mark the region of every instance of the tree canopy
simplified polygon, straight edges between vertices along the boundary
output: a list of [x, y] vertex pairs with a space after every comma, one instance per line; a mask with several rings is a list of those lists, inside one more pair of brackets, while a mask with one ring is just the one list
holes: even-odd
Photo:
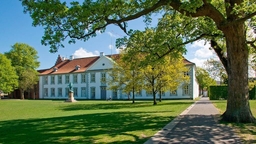
[[189, 76], [183, 74], [189, 71], [189, 68], [185, 66], [183, 61], [183, 57], [171, 58], [170, 56], [166, 56], [163, 61], [156, 63], [147, 65], [146, 67], [142, 69], [142, 73], [144, 78], [144, 83], [143, 87], [147, 92], [152, 94], [153, 98], [154, 105], [157, 104], [156, 99], [156, 94], [158, 93], [160, 97], [160, 102], [161, 100], [162, 91], [163, 92], [169, 91], [173, 91], [177, 90], [180, 85], [185, 83], [189, 83]]
[[[64, 47], [63, 42], [67, 40], [71, 43], [75, 43], [76, 39], [85, 41], [96, 36], [96, 31], [104, 32], [108, 25], [114, 24], [122, 29], [125, 33], [130, 34], [128, 28], [127, 22], [138, 18], [144, 16], [147, 23], [151, 21], [150, 16], [155, 13], [163, 13], [163, 18], [159, 22], [159, 25], [162, 21], [165, 26], [159, 26], [160, 29], [166, 29], [167, 32], [162, 31], [164, 36], [162, 38], [166, 37], [165, 41], [169, 40], [168, 34], [175, 35], [172, 31], [172, 27], [178, 31], [177, 35], [173, 38], [179, 38], [173, 48], [201, 39], [203, 39], [211, 43], [211, 46], [218, 56], [228, 74], [228, 93], [227, 108], [223, 116], [223, 120], [234, 122], [254, 122], [255, 120], [251, 112], [249, 103], [248, 78], [248, 57], [249, 51], [248, 46], [255, 48], [256, 42], [255, 37], [248, 39], [247, 35], [249, 28], [255, 30], [255, 25], [256, 5], [255, 0], [196, 0], [192, 1], [176, 0], [151, 0], [137, 1], [115, 0], [111, 1], [99, 0], [98, 1], [86, 0], [82, 2], [74, 1], [68, 4], [64, 1], [56, 0], [37, 0], [33, 1], [27, 0], [21, 0], [24, 7], [24, 11], [29, 13], [32, 17], [34, 26], [43, 26], [45, 29], [45, 33], [42, 39], [42, 44], [50, 46], [50, 52], [56, 52], [59, 47]], [[223, 48], [220, 46], [220, 42], [225, 42], [226, 53], [223, 52]], [[159, 53], [155, 53], [158, 57], [165, 53], [173, 52], [166, 50]]]
[[124, 58], [125, 53], [123, 52], [116, 58], [114, 58], [115, 62], [112, 69], [108, 71], [109, 76], [107, 80], [108, 85], [109, 89], [117, 91], [117, 90], [121, 90], [123, 93], [130, 94], [132, 91], [132, 98], [133, 104], [135, 101], [135, 94], [137, 94], [142, 90], [143, 80], [141, 69], [138, 65], [139, 65], [139, 54], [135, 55], [128, 60], [130, 61], [125, 61]]
[[11, 64], [11, 60], [7, 59], [7, 57], [3, 54], [0, 53], [0, 91], [5, 92], [3, 93], [8, 93], [13, 91], [18, 85], [18, 77], [14, 68]]
[[216, 85], [216, 81], [210, 77], [210, 75], [205, 69], [198, 67], [196, 69], [196, 77], [197, 81], [199, 84], [199, 88], [201, 91], [206, 88], [206, 90], [209, 86], [213, 85]]
[[14, 67], [16, 72], [19, 77], [18, 82], [18, 87], [20, 90], [21, 95], [21, 99], [24, 99], [24, 91], [29, 89], [32, 88], [33, 88], [34, 84], [36, 84], [38, 80], [38, 74], [36, 69], [38, 68], [40, 64], [38, 61], [37, 51], [32, 47], [26, 44], [22, 43], [17, 43], [13, 45], [11, 50], [10, 51], [5, 53], [5, 54], [8, 58], [12, 60], [11, 62], [13, 67]]

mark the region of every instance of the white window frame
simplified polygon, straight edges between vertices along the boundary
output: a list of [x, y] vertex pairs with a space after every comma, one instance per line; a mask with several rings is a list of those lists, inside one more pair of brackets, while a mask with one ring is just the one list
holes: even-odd
[[51, 84], [55, 84], [55, 75], [52, 75], [51, 78]]
[[96, 88], [94, 87], [90, 87], [90, 92], [91, 98], [95, 98], [94, 99], [96, 98]]
[[81, 75], [81, 83], [86, 83], [86, 75], [87, 74], [83, 73]]
[[58, 84], [62, 84], [62, 75], [58, 75]]
[[55, 88], [51, 88], [51, 97], [55, 97]]
[[48, 76], [44, 76], [44, 84], [48, 85]]
[[96, 74], [95, 73], [91, 73], [90, 76], [90, 81], [91, 83], [95, 83], [96, 81]]
[[66, 84], [70, 83], [70, 75], [65, 75], [65, 82]]
[[78, 97], [78, 88], [77, 87], [73, 87], [73, 91], [74, 97]]
[[47, 97], [49, 96], [48, 92], [48, 88], [44, 88], [44, 96]]
[[[87, 97], [86, 92], [86, 87], [81, 87], [81, 97]], [[84, 94], [83, 92], [84, 90]]]
[[78, 83], [78, 75], [77, 74], [73, 74], [73, 83]]
[[62, 97], [62, 88], [58, 88], [58, 97]]
[[189, 86], [190, 85], [187, 84], [183, 85], [182, 89], [183, 93], [184, 96], [189, 95]]

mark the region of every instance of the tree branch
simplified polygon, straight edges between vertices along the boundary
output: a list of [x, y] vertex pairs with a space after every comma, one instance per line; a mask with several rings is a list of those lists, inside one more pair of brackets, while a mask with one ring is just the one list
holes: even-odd
[[254, 12], [252, 13], [247, 15], [242, 18], [236, 20], [235, 22], [243, 22], [251, 18], [256, 15], [256, 12]]
[[221, 28], [221, 26], [225, 20], [225, 18], [220, 11], [217, 10], [213, 5], [209, 3], [205, 0], [202, 2], [204, 3], [201, 7], [197, 8], [195, 13], [187, 11], [188, 10], [180, 9], [180, 8], [182, 4], [180, 1], [181, 0], [173, 0], [170, 2], [170, 6], [174, 7], [172, 8], [174, 9], [185, 15], [195, 17], [203, 16], [207, 16], [214, 20], [217, 25], [218, 28]]
[[223, 54], [222, 50], [218, 45], [216, 41], [212, 40], [211, 41], [211, 46], [214, 50], [218, 56], [224, 67], [227, 73], [228, 73], [228, 66], [227, 59]]

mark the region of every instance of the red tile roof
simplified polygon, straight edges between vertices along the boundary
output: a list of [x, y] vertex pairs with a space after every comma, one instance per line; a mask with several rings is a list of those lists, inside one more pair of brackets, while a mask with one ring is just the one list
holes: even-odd
[[[59, 56], [61, 55], [59, 55], [56, 61], [54, 66], [48, 69], [44, 69], [40, 70], [37, 71], [41, 74], [39, 75], [57, 74], [73, 73], [77, 73], [86, 71], [90, 66], [100, 58], [100, 56], [91, 57], [79, 58], [71, 60], [68, 59], [64, 60], [64, 59]], [[119, 58], [119, 54], [116, 54], [112, 55], [105, 55], [113, 59]], [[183, 61], [185, 65], [188, 65], [195, 64], [191, 62], [184, 58]], [[76, 67], [81, 67], [78, 69], [76, 69]]]
[[184, 57], [183, 61], [185, 65], [189, 65], [196, 64], [190, 61], [185, 58]]
[[[88, 67], [92, 65], [93, 63], [99, 59], [99, 56], [93, 57], [80, 58], [71, 60], [68, 59], [64, 60], [63, 60], [59, 55], [55, 64], [52, 68], [44, 70], [39, 70], [37, 71], [41, 74], [39, 75], [57, 74], [72, 73], [77, 73], [86, 71]], [[81, 67], [78, 69], [76, 69], [76, 67]]]

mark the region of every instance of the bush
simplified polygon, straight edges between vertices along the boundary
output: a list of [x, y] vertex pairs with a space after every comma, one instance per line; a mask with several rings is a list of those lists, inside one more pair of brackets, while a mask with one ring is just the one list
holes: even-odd
[[[222, 86], [210, 86], [209, 89], [208, 93], [210, 101], [211, 100], [216, 100], [225, 99], [225, 100], [227, 99], [228, 91], [227, 91], [228, 89], [226, 85]], [[256, 89], [255, 87], [249, 91], [249, 98], [250, 100], [255, 99], [256, 99]]]
[[211, 86], [210, 85], [208, 94], [210, 99], [211, 100], [216, 100], [223, 99], [227, 99], [227, 86]]
[[256, 90], [255, 85], [249, 92], [249, 96], [250, 100], [255, 100], [256, 98]]

